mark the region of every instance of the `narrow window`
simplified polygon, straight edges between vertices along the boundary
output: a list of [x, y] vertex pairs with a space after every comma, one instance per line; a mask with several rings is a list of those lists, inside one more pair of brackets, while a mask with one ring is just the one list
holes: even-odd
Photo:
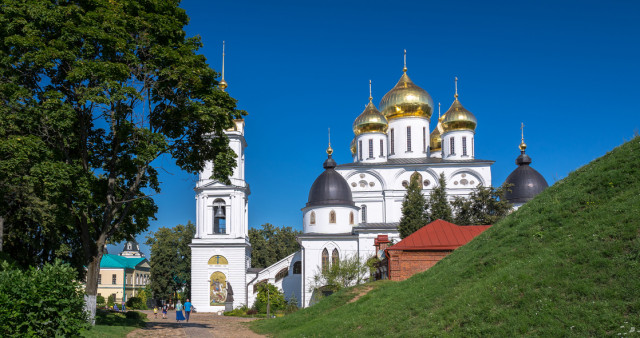
[[338, 263], [339, 259], [339, 253], [337, 249], [334, 249], [332, 252], [332, 265], [334, 265]]
[[463, 154], [461, 155], [466, 156], [467, 154], [467, 146], [466, 137], [462, 137], [462, 150]]
[[391, 149], [390, 150], [390, 154], [394, 155], [394, 129], [392, 128], [390, 132], [390, 145]]
[[373, 139], [369, 139], [369, 159], [373, 158]]
[[96, 283], [101, 284], [101, 274], [99, 274], [98, 277], [98, 282]]
[[301, 274], [301, 261], [296, 261], [293, 266], [293, 274]]
[[359, 160], [362, 161], [363, 157], [362, 156], [362, 140], [359, 140], [358, 149], [359, 156]]
[[384, 156], [383, 149], [384, 148], [383, 145], [383, 141], [381, 138], [380, 143], [380, 157], [383, 157]]
[[316, 224], [316, 216], [314, 211], [312, 211], [310, 215], [310, 224]]
[[336, 223], [336, 215], [335, 211], [332, 210], [329, 215], [329, 223]]
[[409, 126], [407, 126], [407, 152], [411, 152], [411, 127]]
[[449, 152], [450, 156], [451, 154], [455, 154], [454, 149], [455, 144], [454, 141], [454, 137], [451, 137], [450, 140], [450, 147]]
[[112, 274], [112, 284], [114, 284], [115, 286], [116, 282], [116, 278], [117, 278], [116, 274]]
[[322, 271], [327, 271], [327, 270], [329, 266], [329, 255], [327, 249], [325, 248], [322, 252], [322, 258], [321, 265]]
[[426, 127], [423, 127], [423, 138], [422, 136], [423, 142], [423, 152], [425, 152], [425, 154], [427, 150], [426, 149]]
[[350, 212], [349, 224], [352, 225], [354, 224], [354, 213], [352, 212]]
[[473, 137], [471, 138], [472, 144], [472, 156], [474, 156], [474, 139]]
[[367, 221], [367, 209], [366, 205], [362, 205], [361, 208], [361, 221], [362, 223], [366, 223]]

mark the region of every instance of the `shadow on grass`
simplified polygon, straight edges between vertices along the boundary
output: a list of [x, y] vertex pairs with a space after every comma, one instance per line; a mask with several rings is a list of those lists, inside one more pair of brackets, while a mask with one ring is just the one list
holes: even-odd
[[146, 314], [140, 313], [132, 318], [127, 318], [124, 313], [120, 313], [102, 310], [96, 310], [96, 325], [89, 330], [86, 330], [80, 333], [84, 337], [123, 337], [128, 333], [136, 329], [145, 327]]

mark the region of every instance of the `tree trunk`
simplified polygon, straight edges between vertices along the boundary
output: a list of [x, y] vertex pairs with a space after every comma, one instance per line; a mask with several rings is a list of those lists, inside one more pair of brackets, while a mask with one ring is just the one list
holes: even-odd
[[98, 277], [100, 270], [99, 268], [102, 254], [102, 250], [99, 250], [99, 257], [94, 257], [90, 262], [87, 267], [85, 294], [84, 298], [85, 300], [84, 310], [88, 313], [88, 321], [92, 324], [90, 325], [95, 325], [96, 303], [97, 291], [97, 287]]

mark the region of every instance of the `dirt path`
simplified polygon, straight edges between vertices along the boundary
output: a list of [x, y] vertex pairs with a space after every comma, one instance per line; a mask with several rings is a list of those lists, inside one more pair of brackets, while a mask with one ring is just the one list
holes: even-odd
[[244, 323], [255, 320], [251, 318], [227, 317], [211, 313], [198, 313], [192, 314], [189, 323], [183, 322], [179, 324], [175, 321], [175, 311], [170, 311], [167, 315], [167, 319], [162, 319], [162, 315], [158, 313], [158, 319], [154, 318], [153, 311], [141, 311], [147, 314], [149, 320], [145, 328], [136, 330], [128, 334], [127, 337], [265, 337], [252, 332]]

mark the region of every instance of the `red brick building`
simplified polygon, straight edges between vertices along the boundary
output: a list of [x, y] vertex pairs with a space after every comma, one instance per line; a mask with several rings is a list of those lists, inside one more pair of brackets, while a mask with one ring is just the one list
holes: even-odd
[[[386, 248], [387, 268], [388, 279], [398, 281], [406, 279], [417, 273], [425, 271], [459, 247], [463, 246], [484, 231], [490, 227], [490, 225], [480, 226], [460, 226], [441, 220], [436, 220], [413, 233], [394, 245]], [[385, 239], [376, 240], [377, 245], [384, 246]]]

